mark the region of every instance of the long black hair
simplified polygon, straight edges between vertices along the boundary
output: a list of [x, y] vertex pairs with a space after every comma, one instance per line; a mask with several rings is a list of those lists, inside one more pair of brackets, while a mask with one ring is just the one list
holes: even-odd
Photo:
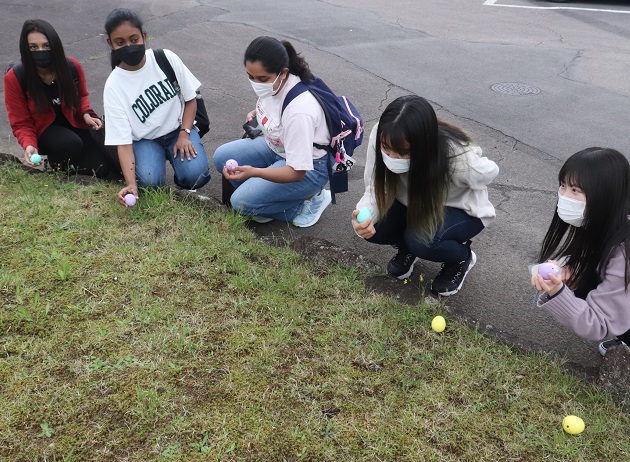
[[395, 199], [397, 175], [389, 170], [384, 164], [381, 152], [382, 148], [401, 154], [408, 154], [410, 158], [410, 169], [408, 175], [408, 191], [407, 224], [423, 240], [430, 243], [444, 218], [444, 210], [451, 174], [450, 159], [453, 155], [453, 145], [467, 145], [471, 138], [459, 128], [437, 118], [434, 110], [429, 102], [420, 96], [410, 95], [397, 98], [388, 105], [380, 118], [377, 131], [374, 179], [376, 200], [380, 215], [384, 216], [390, 208]]
[[28, 35], [33, 32], [38, 32], [46, 36], [49, 43], [52, 56], [52, 67], [55, 73], [55, 80], [59, 89], [60, 97], [66, 106], [77, 110], [80, 106], [80, 97], [67, 61], [63, 46], [57, 33], [51, 24], [44, 20], [38, 19], [31, 19], [24, 22], [20, 36], [19, 46], [22, 64], [26, 81], [26, 89], [29, 95], [35, 102], [37, 111], [42, 112], [51, 105], [44, 92], [43, 82], [37, 73], [36, 67], [29, 48]]
[[[112, 32], [123, 23], [128, 22], [134, 27], [138, 29], [143, 33], [144, 32], [142, 19], [140, 17], [136, 12], [126, 8], [116, 8], [109, 13], [106, 19], [104, 27], [106, 33], [109, 39]], [[114, 52], [113, 48], [110, 57], [112, 70], [122, 62], [114, 57]]]
[[306, 60], [298, 53], [290, 42], [286, 41], [281, 42], [274, 38], [266, 36], [260, 36], [252, 41], [246, 49], [244, 57], [244, 65], [248, 62], [260, 62], [267, 73], [279, 74], [283, 69], [288, 68], [290, 73], [298, 76], [302, 81], [307, 82], [313, 79], [313, 75]]
[[559, 184], [581, 188], [586, 197], [585, 217], [581, 227], [572, 226], [561, 220], [556, 210], [550, 226], [543, 241], [540, 254], [540, 262], [552, 258], [568, 258], [566, 264], [572, 273], [567, 284], [579, 298], [585, 299], [588, 293], [602, 281], [604, 272], [613, 250], [622, 244], [626, 257], [625, 276], [626, 291], [630, 282], [630, 223], [628, 219], [630, 212], [630, 165], [627, 159], [619, 152], [613, 149], [591, 147], [574, 154], [565, 162], [558, 175]]

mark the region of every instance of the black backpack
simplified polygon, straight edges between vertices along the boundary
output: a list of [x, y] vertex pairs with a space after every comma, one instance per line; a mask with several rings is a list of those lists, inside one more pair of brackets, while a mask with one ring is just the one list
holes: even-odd
[[[21, 62], [17, 62], [19, 63], [12, 64], [6, 69], [5, 74], [9, 72], [12, 68], [20, 85], [25, 96], [26, 96], [27, 92], [26, 85], [26, 79], [23, 66]], [[67, 58], [66, 57], [68, 65], [70, 69], [75, 86], [78, 86], [79, 82], [78, 71], [74, 63], [71, 59]]]
[[[205, 104], [200, 92], [201, 91], [196, 90], [197, 109], [194, 124], [197, 128], [200, 137], [203, 137], [209, 130], [209, 120]], [[163, 50], [164, 49], [153, 49], [154, 55], [157, 63], [169, 80], [177, 92], [177, 93], [181, 95], [181, 90], [174, 71]]]

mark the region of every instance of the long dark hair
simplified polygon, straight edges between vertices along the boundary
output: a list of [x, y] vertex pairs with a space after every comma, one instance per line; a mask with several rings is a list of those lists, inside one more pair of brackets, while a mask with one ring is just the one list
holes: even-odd
[[448, 192], [448, 186], [451, 175], [450, 160], [453, 154], [453, 144], [466, 145], [470, 142], [470, 137], [459, 128], [438, 119], [430, 103], [423, 98], [415, 95], [400, 97], [391, 102], [380, 117], [377, 133], [374, 178], [376, 202], [381, 216], [387, 213], [395, 199], [397, 175], [389, 170], [383, 162], [381, 151], [382, 147], [400, 154], [409, 154], [411, 162], [408, 177], [408, 193], [407, 224], [423, 241], [430, 242], [444, 219], [444, 206]]
[[561, 220], [556, 211], [542, 244], [540, 255], [540, 262], [552, 258], [568, 258], [566, 264], [572, 273], [567, 283], [579, 298], [585, 299], [589, 292], [599, 285], [613, 249], [622, 244], [624, 248], [626, 258], [625, 277], [626, 291], [630, 282], [630, 225], [628, 218], [630, 211], [630, 165], [627, 159], [617, 150], [596, 147], [583, 150], [573, 155], [565, 162], [558, 175], [559, 183], [580, 188], [586, 196], [585, 218], [582, 227], [572, 226]]
[[26, 89], [29, 95], [35, 102], [37, 111], [42, 112], [51, 105], [44, 92], [43, 82], [37, 73], [28, 42], [28, 35], [33, 32], [38, 32], [45, 35], [50, 45], [52, 57], [52, 66], [55, 73], [55, 77], [61, 98], [66, 106], [72, 109], [78, 109], [80, 105], [80, 97], [69, 67], [61, 40], [52, 25], [42, 19], [31, 19], [24, 22], [20, 36], [19, 46], [22, 64], [26, 81]]
[[281, 42], [274, 38], [266, 36], [260, 36], [252, 41], [246, 49], [244, 57], [244, 65], [248, 62], [260, 62], [267, 73], [279, 74], [283, 69], [288, 68], [290, 73], [298, 76], [302, 81], [306, 82], [313, 79], [313, 75], [306, 60], [298, 53], [290, 42], [286, 41]]
[[[109, 39], [112, 32], [123, 23], [128, 22], [134, 27], [138, 29], [142, 32], [144, 32], [143, 23], [138, 13], [126, 8], [116, 8], [109, 13], [106, 19], [104, 27], [106, 33]], [[113, 69], [122, 62], [114, 57], [113, 48], [109, 59]]]

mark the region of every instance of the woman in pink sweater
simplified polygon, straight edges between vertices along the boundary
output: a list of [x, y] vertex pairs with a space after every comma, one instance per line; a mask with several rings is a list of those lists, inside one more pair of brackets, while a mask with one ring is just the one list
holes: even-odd
[[571, 329], [581, 336], [591, 340], [611, 339], [601, 343], [599, 349], [602, 356], [610, 346], [630, 344], [630, 165], [627, 159], [616, 150], [593, 147], [579, 152], [570, 157], [559, 172], [559, 184], [557, 208], [541, 248], [540, 261], [545, 261], [552, 257], [565, 263], [558, 277], [549, 273], [547, 281], [539, 274], [532, 275], [532, 283], [538, 291], [543, 291], [538, 300], [538, 306], [544, 308], [561, 324]]

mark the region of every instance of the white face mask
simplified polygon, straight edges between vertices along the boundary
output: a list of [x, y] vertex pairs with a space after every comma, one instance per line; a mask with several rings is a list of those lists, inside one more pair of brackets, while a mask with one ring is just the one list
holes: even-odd
[[403, 159], [393, 158], [389, 156], [383, 151], [381, 150], [383, 161], [387, 169], [396, 174], [400, 174], [408, 172], [410, 168], [410, 159]]
[[262, 99], [273, 95], [274, 91], [274, 86], [279, 77], [280, 77], [281, 73], [280, 73], [273, 82], [269, 83], [260, 83], [249, 80], [252, 87], [257, 96]]
[[569, 198], [560, 194], [558, 194], [557, 212], [561, 220], [575, 227], [580, 227], [583, 225], [586, 202]]

